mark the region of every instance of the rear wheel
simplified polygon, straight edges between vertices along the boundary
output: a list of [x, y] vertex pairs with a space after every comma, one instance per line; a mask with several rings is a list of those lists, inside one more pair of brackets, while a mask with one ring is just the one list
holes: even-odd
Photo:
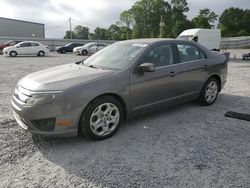
[[219, 83], [217, 79], [213, 78], [209, 78], [206, 82], [202, 90], [202, 91], [198, 100], [201, 105], [207, 106], [212, 104], [216, 101], [219, 91]]
[[43, 51], [39, 51], [38, 54], [38, 56], [44, 56], [45, 54], [45, 52]]
[[87, 55], [88, 53], [88, 51], [87, 50], [83, 50], [82, 53], [82, 55]]
[[17, 52], [13, 51], [12, 51], [8, 54], [12, 57], [16, 57], [17, 56]]
[[123, 115], [121, 104], [113, 97], [109, 96], [105, 96], [96, 99], [88, 105], [84, 111], [80, 121], [79, 130], [80, 134], [82, 134], [88, 138], [95, 140], [100, 140], [105, 139], [112, 136], [118, 129], [121, 123]]

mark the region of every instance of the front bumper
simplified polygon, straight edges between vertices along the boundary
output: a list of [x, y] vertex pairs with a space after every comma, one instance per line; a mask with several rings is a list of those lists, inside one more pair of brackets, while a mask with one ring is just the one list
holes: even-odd
[[[29, 107], [23, 105], [18, 102], [18, 99], [13, 96], [11, 101], [13, 110], [14, 116], [17, 122], [21, 128], [30, 132], [36, 134], [47, 136], [64, 136], [62, 137], [69, 136], [77, 136], [78, 134], [78, 129], [79, 121], [82, 111], [82, 109], [78, 109], [74, 110], [69, 113], [65, 113], [58, 107], [59, 106], [54, 104], [44, 105], [40, 105]], [[54, 130], [46, 130], [37, 128], [37, 126], [32, 122], [36, 121], [49, 119], [51, 118], [55, 119], [55, 123], [53, 129]], [[67, 122], [67, 124], [62, 124], [62, 122]]]
[[73, 54], [77, 55], [81, 55], [81, 51], [77, 50], [72, 52], [74, 53]]

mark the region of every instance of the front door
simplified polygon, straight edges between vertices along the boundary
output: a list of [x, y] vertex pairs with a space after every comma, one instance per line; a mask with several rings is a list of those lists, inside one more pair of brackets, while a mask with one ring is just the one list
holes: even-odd
[[131, 105], [132, 111], [138, 110], [159, 104], [165, 102], [170, 101], [180, 94], [175, 91], [178, 80], [175, 74], [176, 70], [176, 66], [174, 66], [175, 61], [173, 48], [171, 44], [163, 44], [153, 47], [149, 50], [146, 53], [142, 59], [139, 64], [146, 63], [153, 63], [155, 66], [155, 72], [147, 72], [143, 73], [137, 72], [132, 72], [130, 76], [130, 93]]
[[30, 54], [30, 49], [31, 51], [30, 47], [31, 49], [31, 44], [28, 42], [23, 42], [25, 43], [21, 43], [19, 46], [18, 50], [17, 50], [19, 55], [26, 55]]

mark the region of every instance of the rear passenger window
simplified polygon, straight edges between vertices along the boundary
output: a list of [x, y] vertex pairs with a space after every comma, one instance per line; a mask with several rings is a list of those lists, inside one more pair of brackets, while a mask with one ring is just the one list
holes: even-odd
[[154, 47], [147, 52], [143, 58], [142, 63], [152, 63], [156, 66], [154, 67], [162, 67], [168, 65], [170, 65], [174, 63], [173, 53], [172, 46], [171, 44], [164, 44], [156, 47]]
[[179, 52], [180, 63], [186, 62], [193, 61], [206, 58], [206, 55], [202, 52], [196, 47], [192, 45], [186, 44], [179, 44], [178, 43], [177, 48]]
[[37, 43], [31, 43], [31, 46], [39, 46], [39, 44]]

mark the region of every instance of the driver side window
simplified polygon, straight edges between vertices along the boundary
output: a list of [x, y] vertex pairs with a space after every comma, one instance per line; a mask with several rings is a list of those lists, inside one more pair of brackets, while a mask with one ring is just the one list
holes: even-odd
[[169, 65], [174, 64], [174, 60], [172, 46], [171, 44], [164, 44], [154, 47], [147, 52], [144, 56], [142, 62], [143, 63], [153, 63], [157, 69], [158, 66], [159, 67], [161, 67]]
[[20, 44], [20, 47], [30, 47], [31, 46], [30, 43], [24, 43]]

